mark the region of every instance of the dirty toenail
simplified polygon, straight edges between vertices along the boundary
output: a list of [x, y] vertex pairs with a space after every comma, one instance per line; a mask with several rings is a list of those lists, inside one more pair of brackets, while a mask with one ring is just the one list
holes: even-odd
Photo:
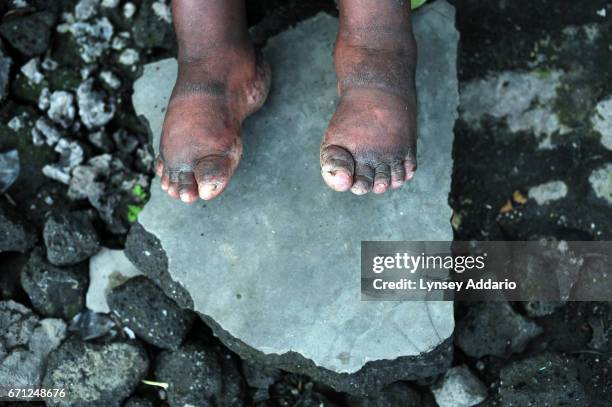
[[186, 192], [181, 192], [180, 194], [180, 198], [182, 202], [188, 202], [190, 201], [190, 197], [188, 193]]
[[217, 189], [217, 185], [215, 184], [205, 184], [199, 188], [199, 192], [201, 197], [204, 199], [210, 198], [213, 192]]

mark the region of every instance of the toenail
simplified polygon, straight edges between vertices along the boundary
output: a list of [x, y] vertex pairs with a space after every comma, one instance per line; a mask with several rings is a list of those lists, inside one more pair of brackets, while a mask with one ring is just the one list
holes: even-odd
[[406, 180], [411, 180], [413, 178], [414, 174], [414, 172], [410, 172], [406, 174]]
[[200, 195], [201, 197], [205, 199], [209, 197], [217, 188], [217, 184], [205, 184], [199, 189]]
[[377, 192], [384, 192], [384, 191], [386, 188], [386, 184], [385, 184], [380, 183], [375, 185], [375, 188]]
[[181, 192], [180, 194], [180, 198], [182, 202], [189, 202], [190, 198], [188, 193], [186, 192]]

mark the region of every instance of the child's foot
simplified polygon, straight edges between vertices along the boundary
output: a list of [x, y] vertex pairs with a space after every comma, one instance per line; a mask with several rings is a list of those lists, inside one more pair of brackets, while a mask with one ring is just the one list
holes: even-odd
[[184, 202], [194, 202], [199, 197], [208, 200], [215, 198], [224, 190], [238, 165], [242, 152], [242, 145], [240, 139], [240, 129], [242, 121], [250, 114], [260, 108], [265, 100], [270, 85], [270, 70], [265, 62], [253, 54], [216, 56], [210, 61], [181, 64], [180, 71], [166, 114], [160, 146], [160, 156], [157, 161], [156, 171], [161, 178], [161, 186], [172, 198], [179, 198]]
[[340, 99], [338, 106], [323, 140], [321, 148], [321, 173], [327, 185], [337, 191], [350, 190], [359, 195], [369, 192], [382, 193], [391, 188], [397, 188], [412, 178], [416, 169], [416, 93], [414, 83], [414, 75], [416, 63], [416, 48], [410, 23], [409, 2], [399, 2], [395, 0], [384, 0], [373, 2], [369, 0], [342, 0], [340, 4], [340, 28], [335, 50], [335, 61]]
[[184, 202], [193, 202], [199, 198], [207, 200], [215, 198], [224, 190], [238, 165], [242, 151], [240, 128], [243, 120], [262, 106], [269, 90], [271, 73], [269, 66], [251, 45], [247, 32], [242, 1], [228, 0], [223, 2], [203, 0], [185, 0], [172, 3], [179, 45], [179, 72], [165, 118], [160, 145], [160, 155], [156, 163], [156, 172], [161, 178], [161, 186], [172, 198], [179, 198]]

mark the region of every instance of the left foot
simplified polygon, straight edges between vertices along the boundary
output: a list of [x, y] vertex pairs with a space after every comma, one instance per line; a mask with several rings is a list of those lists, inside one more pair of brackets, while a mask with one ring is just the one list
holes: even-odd
[[375, 2], [368, 0], [340, 0], [340, 28], [334, 54], [340, 101], [322, 142], [320, 156], [322, 177], [329, 187], [337, 191], [351, 190], [354, 194], [361, 195], [371, 191], [378, 194], [399, 187], [414, 176], [416, 168], [416, 93], [414, 83], [414, 75], [416, 64], [416, 45], [411, 29], [409, 4], [402, 4], [396, 0], [383, 0]]

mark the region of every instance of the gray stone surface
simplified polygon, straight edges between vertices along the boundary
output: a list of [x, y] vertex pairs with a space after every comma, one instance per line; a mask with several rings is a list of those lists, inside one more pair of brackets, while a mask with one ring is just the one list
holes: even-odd
[[[319, 174], [319, 145], [336, 103], [336, 84], [331, 55], [338, 21], [322, 14], [270, 40], [265, 52], [274, 70], [272, 91], [265, 107], [245, 123], [242, 134], [246, 152], [230, 185], [219, 200], [187, 206], [170, 199], [159, 187], [159, 179], [153, 183], [151, 199], [139, 217], [144, 227], [159, 239], [166, 254], [170, 276], [188, 290], [196, 309], [213, 327], [221, 339], [239, 351], [254, 349], [259, 356], [300, 355], [319, 367], [343, 375], [357, 372], [369, 362], [396, 360], [401, 357], [420, 357], [443, 345], [454, 329], [452, 302], [361, 302], [359, 285], [361, 240], [451, 240], [450, 209], [447, 203], [451, 177], [453, 128], [458, 101], [456, 71], [457, 32], [454, 28], [454, 9], [442, 0], [415, 12], [414, 23], [420, 56], [417, 74], [419, 97], [419, 171], [411, 185], [381, 197], [334, 193], [325, 186]], [[175, 79], [176, 61], [167, 60], [146, 66], [144, 75], [135, 85], [134, 103], [137, 113], [148, 119], [157, 149], [166, 104]]]

